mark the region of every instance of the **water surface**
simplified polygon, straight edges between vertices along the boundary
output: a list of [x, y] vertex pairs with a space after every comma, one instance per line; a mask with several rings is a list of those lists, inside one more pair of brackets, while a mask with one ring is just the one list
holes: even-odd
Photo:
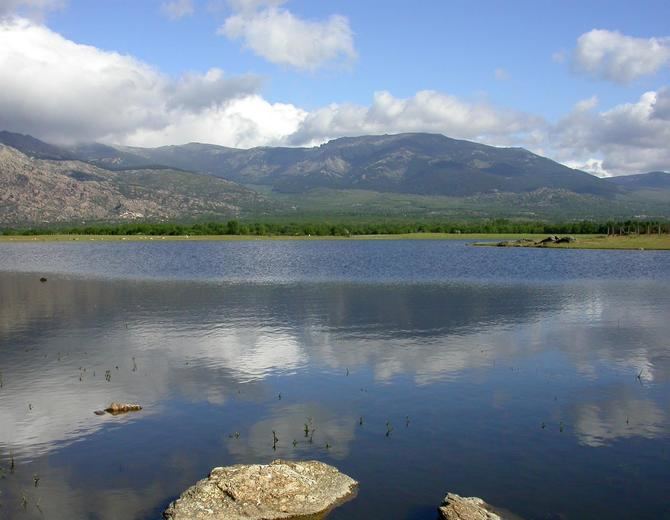
[[[430, 241], [280, 242], [34, 243], [0, 245], [0, 518], [158, 518], [170, 500], [217, 465], [264, 462], [277, 458], [318, 459], [335, 465], [362, 483], [358, 497], [335, 511], [329, 518], [435, 518], [435, 508], [447, 491], [479, 496], [528, 518], [670, 518], [670, 339], [670, 254], [666, 252], [533, 250], [473, 248], [462, 242]], [[143, 412], [116, 417], [92, 414], [112, 400], [141, 402]], [[280, 439], [273, 450], [272, 429]], [[305, 423], [314, 434], [305, 437]]]

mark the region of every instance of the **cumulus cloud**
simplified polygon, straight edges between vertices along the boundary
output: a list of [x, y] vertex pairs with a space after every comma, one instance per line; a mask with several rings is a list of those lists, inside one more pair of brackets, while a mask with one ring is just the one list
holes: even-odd
[[652, 118], [666, 121], [670, 121], [670, 88], [664, 87], [659, 90], [656, 94], [656, 98], [653, 105], [652, 114]]
[[470, 103], [440, 92], [425, 90], [409, 98], [397, 98], [387, 91], [375, 92], [372, 104], [368, 107], [351, 104], [333, 104], [309, 113], [300, 129], [291, 138], [292, 143], [317, 143], [334, 137], [384, 133], [415, 132], [436, 132], [459, 138], [481, 139], [502, 144], [519, 135], [528, 132], [544, 124], [541, 118], [515, 111], [499, 109], [485, 102]]
[[604, 111], [595, 111], [595, 103], [590, 100], [579, 102], [573, 111], [562, 119], [552, 128], [549, 140], [554, 143], [558, 158], [565, 160], [578, 160], [583, 157], [603, 159], [598, 167], [602, 174], [620, 174], [641, 172], [653, 170], [667, 170], [670, 166], [670, 149], [667, 145], [670, 140], [670, 119], [665, 118], [667, 106], [668, 88], [657, 91], [650, 91], [642, 94], [636, 102], [621, 104]]
[[583, 161], [565, 161], [564, 164], [569, 167], [575, 169], [585, 171], [595, 176], [603, 178], [609, 177], [613, 176], [604, 168], [602, 159], [593, 158], [589, 158]]
[[303, 20], [281, 6], [282, 1], [232, 0], [231, 4], [236, 12], [225, 20], [218, 33], [232, 40], [241, 40], [244, 46], [256, 54], [273, 63], [303, 70], [314, 70], [332, 63], [348, 63], [355, 59], [357, 55], [354, 45], [353, 33], [345, 16], [333, 15], [324, 21]]
[[[132, 137], [133, 143], [140, 144], [143, 135], [152, 143], [161, 132], [175, 142], [185, 142], [202, 135], [205, 128], [209, 133], [204, 140], [232, 146], [273, 142], [292, 129], [303, 116], [301, 110], [291, 106], [264, 102], [257, 94], [261, 81], [255, 76], [226, 77], [221, 70], [213, 69], [204, 74], [188, 74], [176, 80], [169, 78], [152, 67], [132, 57], [72, 42], [45, 27], [23, 19], [11, 19], [0, 23], [0, 69], [13, 73], [0, 75], [0, 127], [32, 134], [53, 142], [89, 141], [94, 140], [125, 142]], [[279, 113], [286, 119], [277, 123]]]
[[263, 145], [281, 145], [287, 136], [293, 134], [299, 127], [307, 113], [291, 104], [271, 103], [258, 95], [240, 98], [222, 105], [209, 107], [198, 113], [191, 111], [178, 111], [173, 113], [171, 122], [157, 128], [143, 127], [122, 137], [125, 144], [140, 146], [158, 146], [174, 143], [183, 143], [192, 141], [219, 144], [227, 146], [246, 148]]
[[194, 14], [194, 7], [193, 0], [174, 0], [161, 4], [161, 10], [169, 19], [175, 20]]
[[666, 65], [670, 64], [670, 38], [638, 38], [624, 35], [616, 31], [595, 29], [580, 36], [573, 54], [573, 66], [576, 71], [592, 77], [622, 83], [627, 83], [642, 76], [653, 74]]
[[258, 92], [262, 84], [262, 78], [254, 75], [246, 75], [227, 78], [221, 69], [214, 68], [203, 74], [188, 73], [184, 75], [169, 88], [168, 107], [173, 108], [183, 108], [191, 110], [200, 110], [236, 98], [252, 95]]

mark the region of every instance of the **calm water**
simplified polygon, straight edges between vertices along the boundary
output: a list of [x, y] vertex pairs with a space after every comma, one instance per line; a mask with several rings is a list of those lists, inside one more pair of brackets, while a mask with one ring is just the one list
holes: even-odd
[[[266, 462], [275, 458], [318, 459], [332, 464], [361, 482], [358, 497], [333, 512], [331, 519], [405, 518], [434, 520], [436, 507], [447, 491], [479, 496], [527, 518], [670, 518], [670, 252], [573, 251], [472, 248], [461, 242], [431, 241], [203, 242], [1, 244], [0, 252], [0, 518], [97, 519], [157, 518], [169, 502], [216, 465]], [[119, 417], [93, 415], [112, 400], [141, 402], [144, 411]], [[305, 422], [316, 430], [311, 441], [303, 435]], [[280, 439], [273, 451], [272, 429]]]

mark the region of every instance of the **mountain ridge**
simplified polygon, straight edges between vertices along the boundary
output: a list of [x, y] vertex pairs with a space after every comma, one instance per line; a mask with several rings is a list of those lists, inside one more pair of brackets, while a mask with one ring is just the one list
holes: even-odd
[[[263, 147], [239, 149], [197, 142], [151, 148], [85, 143], [67, 146], [50, 145], [30, 136], [0, 131], [0, 140], [19, 153], [26, 152], [22, 176], [13, 176], [14, 185], [5, 178], [5, 189], [12, 191], [22, 200], [13, 206], [15, 220], [30, 222], [36, 219], [21, 209], [42, 204], [51, 194], [39, 188], [32, 192], [19, 184], [33, 177], [59, 193], [51, 178], [38, 176], [40, 167], [60, 179], [70, 191], [80, 197], [98, 182], [98, 199], [112, 206], [94, 211], [93, 216], [77, 210], [83, 203], [62, 193], [63, 216], [52, 207], [49, 220], [63, 221], [65, 213], [71, 218], [121, 219], [125, 218], [184, 219], [239, 217], [322, 218], [342, 216], [413, 218], [528, 218], [539, 219], [633, 217], [641, 215], [669, 216], [670, 190], [639, 188], [626, 181], [605, 180], [565, 166], [520, 147], [498, 148], [470, 141], [454, 139], [438, 134], [412, 133], [338, 138], [311, 148]], [[119, 213], [118, 208], [140, 203], [157, 202], [150, 210]], [[8, 222], [12, 218], [5, 202], [0, 222]], [[112, 204], [105, 190], [117, 197], [128, 198]], [[0, 181], [7, 168], [0, 159]]]
[[270, 186], [278, 192], [303, 193], [315, 188], [366, 189], [385, 192], [463, 196], [485, 193], [506, 192], [521, 193], [543, 188], [565, 189], [578, 193], [612, 196], [622, 192], [616, 186], [582, 171], [572, 169], [519, 147], [499, 148], [470, 141], [454, 139], [439, 134], [405, 133], [401, 134], [337, 138], [316, 147], [260, 147], [241, 149], [198, 143], [165, 146], [156, 148], [120, 147], [121, 152], [143, 157], [146, 161], [203, 172], [245, 184]]
[[670, 173], [662, 171], [653, 171], [651, 172], [641, 173], [607, 178], [608, 181], [628, 188], [637, 190], [644, 189], [653, 189], [670, 190]]

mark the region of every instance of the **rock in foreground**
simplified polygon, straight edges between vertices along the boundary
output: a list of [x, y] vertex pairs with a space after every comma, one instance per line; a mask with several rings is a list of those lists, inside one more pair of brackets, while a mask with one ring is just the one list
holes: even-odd
[[213, 469], [208, 478], [201, 480], [182, 494], [179, 499], [169, 505], [163, 515], [166, 520], [250, 520], [259, 519], [268, 520], [308, 517], [316, 519], [324, 517], [331, 509], [354, 496], [358, 483], [333, 467], [317, 461], [296, 462], [277, 460], [267, 465], [238, 465]]
[[508, 514], [502, 511], [495, 509], [481, 499], [476, 497], [462, 497], [452, 493], [448, 493], [439, 509], [440, 517], [444, 520], [507, 520], [520, 519], [516, 515]]
[[114, 415], [142, 410], [142, 406], [138, 404], [124, 403], [113, 402], [104, 410], [108, 413]]

